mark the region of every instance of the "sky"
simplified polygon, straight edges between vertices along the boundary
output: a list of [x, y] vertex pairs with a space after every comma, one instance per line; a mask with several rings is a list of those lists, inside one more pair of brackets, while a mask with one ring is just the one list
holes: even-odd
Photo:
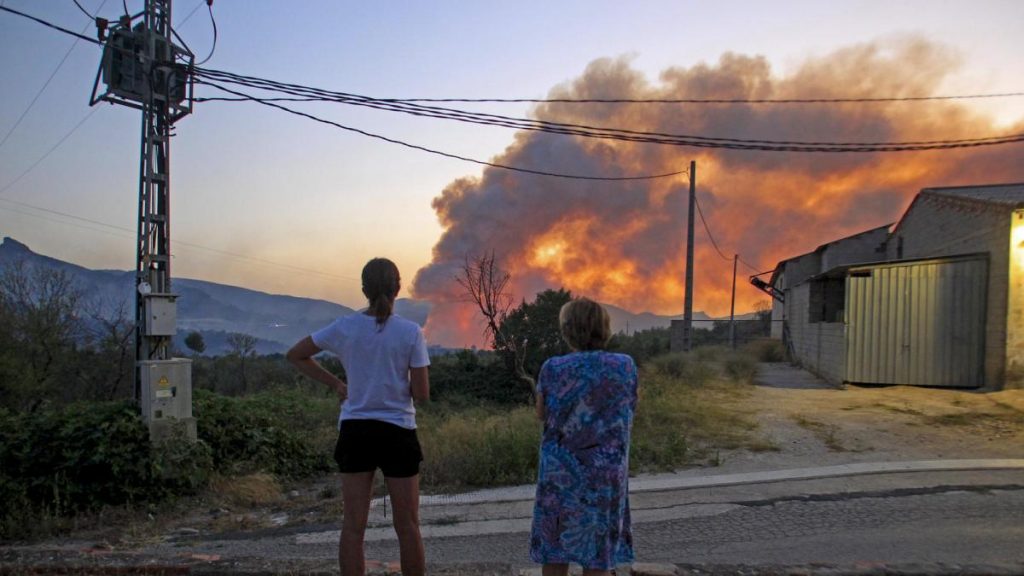
[[[755, 79], [775, 96], [889, 96], [919, 89], [934, 95], [1024, 92], [1024, 3], [1015, 0], [701, 2], [671, 1], [363, 2], [218, 0], [212, 6], [217, 32], [216, 48], [204, 67], [337, 91], [392, 98], [536, 98], [626, 91], [635, 96], [728, 96], [736, 79]], [[172, 275], [328, 300], [354, 307], [363, 305], [358, 278], [363, 263], [375, 256], [391, 257], [403, 272], [403, 296], [453, 299], [452, 268], [470, 251], [498, 250], [521, 295], [560, 284], [638, 312], [681, 313], [681, 242], [662, 236], [685, 220], [673, 203], [686, 178], [639, 188], [513, 180], [508, 173], [403, 147], [325, 126], [249, 102], [203, 102], [176, 125], [172, 148]], [[348, 126], [461, 156], [526, 164], [575, 173], [613, 166], [618, 174], [648, 174], [698, 161], [698, 188], [723, 251], [762, 269], [835, 238], [897, 219], [919, 187], [952, 184], [958, 161], [995, 167], [972, 177], [1022, 181], [1024, 160], [1024, 144], [1003, 145], [997, 155], [870, 157], [851, 167], [841, 162], [746, 152], [741, 159], [685, 148], [600, 148], [497, 129], [322, 103], [302, 109]], [[92, 268], [133, 269], [138, 183], [140, 112], [126, 107], [88, 104], [100, 56], [99, 48], [11, 14], [0, 11], [0, 234], [23, 242], [35, 251]], [[880, 133], [892, 139], [975, 137], [1024, 126], [1024, 97], [960, 101], [940, 109], [905, 108], [881, 116], [854, 110], [821, 126], [887, 124], [881, 132], [846, 131], [832, 139], [855, 140]], [[769, 138], [812, 120], [768, 114], [732, 115], [729, 122], [704, 121], [703, 111], [585, 112], [526, 104], [476, 104], [475, 111], [561, 120], [578, 116], [582, 123], [681, 132], [700, 125], [708, 135]], [[174, 0], [174, 28], [201, 60], [211, 53], [214, 32], [204, 0]], [[95, 28], [71, 0], [0, 0], [0, 4], [93, 36]], [[719, 262], [697, 282], [694, 309], [728, 314], [724, 296], [732, 264]], [[806, 191], [799, 203], [775, 213], [766, 199], [733, 192], [731, 187], [755, 188], [768, 176]], [[123, 10], [121, 0], [79, 0], [85, 10], [114, 20]], [[736, 295], [742, 310], [766, 298], [741, 281]], [[800, 235], [765, 223], [799, 216]], [[850, 219], [815, 205], [846, 199]], [[913, 175], [881, 181], [862, 174], [905, 172], [920, 165]], [[642, 207], [618, 205], [623, 194], [643, 196]], [[706, 235], [697, 234], [698, 249], [710, 254]], [[919, 120], [941, 114], [943, 128]], [[743, 98], [759, 90], [747, 84], [736, 91]], [[132, 13], [142, 8], [142, 0], [125, 0]], [[216, 90], [199, 86], [197, 96], [217, 96]], [[497, 210], [510, 217], [481, 224]], [[649, 257], [660, 246], [671, 247], [663, 258]], [[823, 127], [805, 137], [829, 137]], [[589, 162], [604, 152], [614, 160]], [[667, 288], [650, 297], [651, 284]]]

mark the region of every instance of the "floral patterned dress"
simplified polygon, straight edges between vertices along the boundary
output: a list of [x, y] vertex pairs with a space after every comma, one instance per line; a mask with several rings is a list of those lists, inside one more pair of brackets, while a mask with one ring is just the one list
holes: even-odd
[[577, 563], [586, 569], [610, 570], [619, 564], [631, 564], [634, 558], [628, 499], [628, 463], [630, 435], [637, 398], [637, 374], [634, 362], [629, 356], [601, 351], [584, 351], [549, 359], [541, 368], [537, 389], [543, 397], [546, 413], [540, 451], [539, 474], [530, 543], [531, 560], [540, 563]]

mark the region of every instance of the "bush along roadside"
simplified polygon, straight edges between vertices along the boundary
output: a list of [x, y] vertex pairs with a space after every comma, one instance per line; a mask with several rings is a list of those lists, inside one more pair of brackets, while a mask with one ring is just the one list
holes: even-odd
[[31, 536], [37, 518], [63, 518], [107, 506], [159, 501], [174, 495], [191, 493], [205, 485], [211, 468], [209, 447], [203, 443], [172, 442], [169, 446], [151, 446], [148, 430], [132, 405], [127, 402], [82, 402], [59, 409], [19, 414], [0, 412], [0, 499], [4, 504], [0, 519], [0, 538], [7, 539]]
[[205, 489], [213, 473], [232, 475], [260, 471], [286, 478], [306, 477], [329, 470], [329, 451], [323, 447], [324, 428], [333, 428], [336, 402], [329, 398], [310, 398], [309, 394], [288, 390], [242, 398], [229, 398], [205, 391], [196, 391], [195, 404], [199, 441], [187, 442], [182, 429], [156, 446], [149, 441], [148, 429], [131, 402], [87, 402], [17, 414], [0, 407], [0, 531], [0, 540], [30, 538], [56, 529], [65, 520], [109, 506], [152, 504]]

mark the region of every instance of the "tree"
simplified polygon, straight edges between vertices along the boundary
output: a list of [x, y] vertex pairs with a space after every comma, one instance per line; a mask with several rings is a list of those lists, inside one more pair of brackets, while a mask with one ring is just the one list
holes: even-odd
[[238, 356], [239, 360], [239, 368], [243, 392], [248, 393], [248, 388], [245, 367], [245, 359], [254, 352], [257, 341], [256, 337], [247, 334], [234, 332], [228, 335], [227, 342], [232, 349], [232, 353]]
[[76, 314], [81, 296], [70, 275], [63, 270], [43, 267], [30, 267], [21, 262], [17, 262], [4, 269], [0, 276], [0, 391], [14, 409], [34, 411], [45, 401], [65, 392], [60, 385], [67, 383], [74, 371], [71, 367], [77, 344], [83, 336], [83, 324]]
[[91, 380], [82, 383], [89, 392], [88, 399], [112, 400], [131, 397], [131, 383], [135, 362], [135, 324], [128, 316], [128, 300], [121, 300], [114, 305], [105, 307], [93, 304], [87, 314], [91, 318], [90, 327], [91, 349], [88, 354], [92, 359], [80, 359], [85, 361], [86, 366], [80, 366], [76, 372], [81, 375], [92, 374]]
[[[563, 305], [569, 302], [572, 298], [571, 292], [564, 289], [553, 290], [549, 289], [538, 293], [533, 303], [524, 302], [508, 313], [499, 325], [499, 330], [503, 336], [499, 342], [523, 342], [523, 368], [529, 374], [537, 374], [544, 361], [553, 356], [563, 354], [569, 351], [561, 336], [559, 321], [559, 313]], [[496, 349], [500, 352], [505, 352], [500, 343]]]
[[488, 335], [492, 348], [499, 351], [513, 371], [519, 382], [528, 388], [532, 399], [536, 381], [525, 371], [524, 364], [528, 341], [517, 339], [517, 334], [511, 331], [502, 332], [500, 326], [508, 314], [513, 302], [507, 288], [511, 277], [509, 273], [501, 269], [496, 262], [494, 252], [472, 257], [467, 254], [460, 274], [456, 276], [456, 281], [465, 289], [465, 300], [476, 305], [485, 321], [484, 333]]
[[185, 337], [184, 342], [187, 348], [188, 348], [196, 354], [202, 354], [206, 348], [204, 337], [199, 331], [192, 331]]

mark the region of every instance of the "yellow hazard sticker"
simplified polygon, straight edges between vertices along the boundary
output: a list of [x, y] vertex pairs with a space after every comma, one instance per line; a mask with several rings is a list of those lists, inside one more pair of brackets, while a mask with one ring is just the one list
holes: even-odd
[[170, 383], [168, 378], [165, 376], [161, 376], [157, 384], [161, 387], [169, 387]]

